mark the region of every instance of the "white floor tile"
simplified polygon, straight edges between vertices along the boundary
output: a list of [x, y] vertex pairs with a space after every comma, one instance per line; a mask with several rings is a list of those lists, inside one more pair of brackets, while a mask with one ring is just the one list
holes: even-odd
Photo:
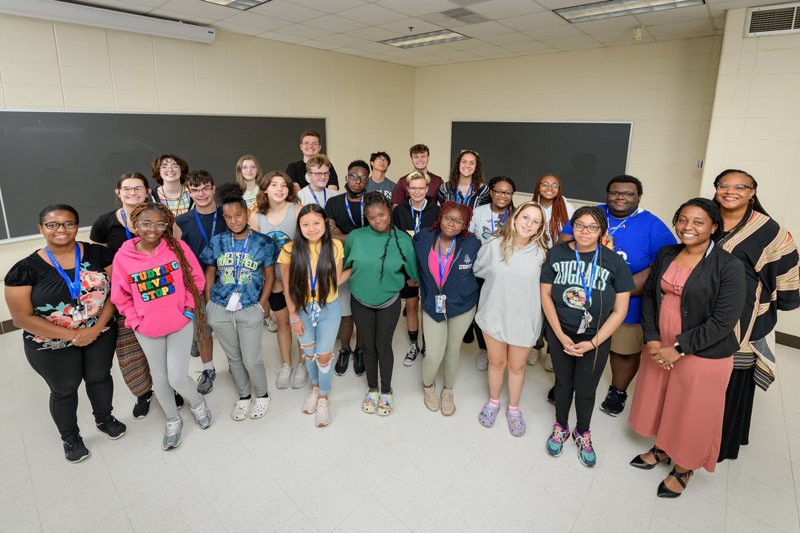
[[796, 498], [779, 489], [773, 487], [768, 478], [753, 479], [735, 470], [729, 470], [729, 480], [728, 505], [770, 526], [782, 531], [800, 531], [800, 524], [798, 520], [798, 511]]
[[638, 532], [649, 528], [653, 513], [654, 499], [648, 495], [632, 496], [626, 493], [624, 497], [612, 486], [606, 485], [596, 480], [592, 484], [578, 518], [590, 525], [599, 532]]
[[344, 533], [374, 533], [377, 529], [383, 533], [407, 533], [412, 531], [407, 527], [387, 509], [381, 504], [376, 495], [370, 495], [362, 502], [360, 506], [351, 513], [334, 531]]

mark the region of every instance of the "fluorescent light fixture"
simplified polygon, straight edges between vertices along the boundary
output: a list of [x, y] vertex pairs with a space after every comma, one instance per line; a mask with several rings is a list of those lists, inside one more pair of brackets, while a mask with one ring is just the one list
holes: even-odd
[[396, 47], [405, 49], [457, 41], [470, 39], [472, 38], [450, 30], [440, 30], [437, 31], [419, 34], [392, 39], [379, 41], [381, 43]]
[[199, 26], [95, 7], [49, 0], [0, 0], [0, 12], [20, 16], [133, 32], [206, 43], [214, 42], [216, 30]]
[[272, 0], [203, 0], [206, 2], [216, 4], [241, 10], [245, 10], [268, 2]]
[[586, 4], [553, 10], [557, 14], [572, 23], [583, 22], [621, 16], [658, 11], [705, 4], [704, 0], [611, 0], [601, 2]]

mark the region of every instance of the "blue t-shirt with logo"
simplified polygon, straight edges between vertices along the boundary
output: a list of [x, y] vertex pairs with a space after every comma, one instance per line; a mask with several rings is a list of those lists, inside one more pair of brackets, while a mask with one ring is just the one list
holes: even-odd
[[[648, 211], [638, 207], [637, 213], [629, 218], [617, 219], [609, 213], [607, 206], [605, 204], [597, 206], [606, 212], [608, 223], [608, 231], [601, 239], [601, 243], [612, 249], [624, 259], [633, 275], [645, 270], [653, 263], [658, 252], [663, 246], [675, 244], [676, 240], [669, 228], [657, 217]], [[627, 314], [624, 322], [630, 324], [641, 324], [642, 295], [631, 296]], [[563, 228], [562, 233], [568, 235], [574, 235], [570, 221]]]
[[[216, 282], [210, 289], [210, 299], [220, 306], [226, 306], [235, 287], [240, 294], [240, 303], [244, 309], [258, 303], [263, 287], [263, 268], [274, 264], [281, 250], [269, 236], [251, 230], [245, 247], [245, 239], [233, 239], [233, 235], [229, 230], [212, 238], [208, 245], [203, 251], [199, 259], [203, 263], [217, 267]], [[235, 276], [238, 276], [238, 287], [235, 283]]]

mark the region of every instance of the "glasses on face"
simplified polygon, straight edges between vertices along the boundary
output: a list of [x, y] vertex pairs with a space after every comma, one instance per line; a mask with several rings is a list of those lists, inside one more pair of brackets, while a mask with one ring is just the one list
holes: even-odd
[[316, 147], [321, 145], [320, 144], [319, 142], [303, 142], [301, 144], [304, 146]]
[[427, 190], [427, 187], [410, 187], [407, 189], [411, 192], [423, 192]]
[[464, 225], [464, 221], [461, 219], [455, 219], [448, 215], [445, 215], [443, 218], [444, 221], [457, 227], [461, 227]]
[[738, 184], [732, 185], [725, 183], [720, 183], [716, 185], [716, 189], [722, 191], [727, 191], [731, 189], [731, 188], [735, 191], [739, 192], [743, 192], [749, 189], [754, 189], [756, 188], [743, 184]]
[[167, 223], [163, 222], [154, 223], [148, 222], [139, 222], [137, 225], [138, 228], [145, 230], [149, 230], [154, 227], [159, 231], [163, 231], [167, 228]]
[[379, 163], [383, 163], [388, 164], [389, 162], [387, 159], [383, 158], [377, 158], [373, 161]]
[[67, 221], [62, 223], [54, 222], [48, 222], [42, 225], [49, 230], [53, 231], [57, 229], [62, 226], [66, 229], [69, 230], [76, 228], [78, 224], [74, 221]]
[[145, 190], [145, 186], [138, 186], [134, 187], [121, 187], [120, 190], [121, 191], [125, 193], [138, 192], [136, 193], [141, 192]]
[[505, 197], [510, 197], [513, 195], [513, 191], [501, 191], [503, 190], [492, 189], [492, 191], [495, 195]]
[[546, 188], [550, 188], [556, 190], [560, 188], [560, 184], [558, 183], [541, 182], [539, 187]]
[[190, 186], [190, 194], [209, 193], [212, 191], [213, 187], [211, 186], [206, 186], [202, 188], [191, 188]]
[[164, 171], [168, 170], [173, 169], [171, 170], [176, 170], [180, 169], [180, 166], [176, 164], [172, 164], [174, 165], [161, 165], [160, 169]]
[[326, 178], [330, 176], [330, 172], [326, 172], [309, 172], [310, 175], [315, 177], [318, 178]]
[[628, 198], [633, 198], [637, 196], [637, 193], [628, 191], [608, 191], [607, 196], [611, 198], [623, 197]]
[[356, 181], [356, 180], [365, 183], [369, 181], [369, 178], [360, 176], [358, 174], [352, 173], [348, 175], [348, 179], [350, 179]]
[[601, 227], [595, 224], [589, 225], [585, 225], [577, 221], [573, 226], [574, 230], [580, 232], [586, 230], [590, 233], [595, 233], [599, 231]]

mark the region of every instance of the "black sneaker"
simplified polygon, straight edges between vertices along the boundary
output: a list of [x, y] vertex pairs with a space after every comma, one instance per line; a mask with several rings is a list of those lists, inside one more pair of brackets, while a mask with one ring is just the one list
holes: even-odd
[[404, 366], [412, 366], [420, 352], [417, 343], [412, 343], [405, 357], [403, 362]]
[[356, 376], [363, 376], [365, 372], [365, 368], [363, 360], [363, 347], [359, 348], [357, 347], [353, 353], [353, 368]]
[[627, 393], [616, 388], [612, 384], [609, 388], [606, 398], [602, 403], [600, 407], [600, 410], [611, 416], [617, 417], [624, 409], [627, 397]]
[[174, 391], [175, 400], [177, 409], [180, 410], [184, 405], [184, 398], [176, 391]]
[[337, 376], [342, 376], [346, 374], [348, 370], [350, 358], [353, 352], [350, 348], [340, 350], [337, 360], [335, 364], [334, 371]]
[[90, 451], [85, 446], [82, 439], [78, 434], [74, 436], [70, 436], [63, 440], [63, 445], [66, 459], [72, 463], [77, 463], [82, 461], [90, 456]]
[[152, 399], [153, 392], [151, 389], [141, 396], [137, 398], [137, 401], [133, 409], [133, 417], [136, 419], [141, 419], [147, 416], [149, 412], [151, 399]]
[[548, 392], [547, 398], [548, 402], [555, 405], [555, 400], [554, 387], [552, 387]]
[[117, 420], [113, 415], [109, 415], [104, 421], [96, 424], [98, 431], [106, 434], [109, 439], [115, 440], [125, 435], [126, 431], [126, 425]]

